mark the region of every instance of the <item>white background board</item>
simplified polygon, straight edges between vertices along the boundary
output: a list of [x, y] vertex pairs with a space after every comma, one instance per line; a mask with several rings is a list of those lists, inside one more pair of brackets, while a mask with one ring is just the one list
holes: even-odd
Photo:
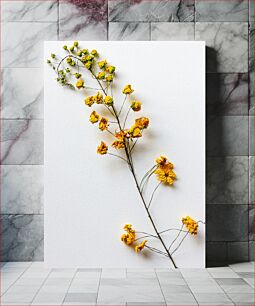
[[[122, 228], [125, 223], [131, 223], [136, 230], [149, 232], [153, 231], [128, 169], [124, 162], [113, 157], [96, 155], [96, 149], [100, 141], [104, 140], [109, 143], [107, 132], [101, 132], [87, 120], [92, 110], [84, 105], [84, 94], [71, 91], [56, 84], [54, 71], [45, 65], [45, 182], [45, 261], [48, 266], [65, 267], [171, 267], [169, 259], [149, 252], [137, 254], [119, 240], [123, 232]], [[83, 48], [96, 49], [113, 65], [117, 67], [117, 82], [120, 89], [130, 82], [135, 90], [133, 98], [143, 103], [142, 112], [137, 113], [135, 117], [146, 116], [150, 118], [150, 125], [138, 143], [134, 152], [134, 160], [138, 177], [142, 176], [153, 164], [156, 157], [162, 154], [166, 155], [174, 165], [178, 179], [173, 187], [161, 187], [155, 195], [151, 210], [159, 230], [180, 227], [182, 216], [189, 215], [197, 220], [205, 220], [205, 42], [80, 42]], [[205, 226], [199, 226], [199, 236], [189, 236], [174, 257], [178, 267], [205, 267]], [[61, 47], [68, 42], [45, 42], [45, 61], [52, 52], [61, 55], [65, 54]], [[120, 90], [115, 96], [115, 102], [121, 104], [123, 97]], [[86, 84], [95, 87], [88, 74], [85, 78]], [[164, 238], [169, 244], [173, 236], [173, 232]], [[157, 183], [153, 176], [152, 185]]]

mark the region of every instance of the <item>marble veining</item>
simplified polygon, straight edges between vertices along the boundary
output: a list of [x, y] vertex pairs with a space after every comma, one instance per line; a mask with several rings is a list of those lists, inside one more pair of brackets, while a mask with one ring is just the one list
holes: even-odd
[[1, 179], [2, 183], [1, 202], [1, 214], [39, 214], [43, 213], [43, 166], [25, 165], [1, 165]]
[[[55, 23], [38, 22], [34, 23], [26, 22], [8, 22], [6, 23], [2, 23], [2, 40], [5, 42], [2, 46], [2, 68], [9, 67], [43, 67], [43, 40], [58, 40], [58, 35], [57, 24]], [[11, 34], [11, 40], [9, 38]]]
[[1, 225], [2, 245], [3, 245], [1, 257], [2, 261], [7, 261], [5, 260], [14, 261], [22, 261], [25, 257], [27, 261], [28, 260], [43, 260], [43, 215], [1, 215]]
[[207, 204], [248, 204], [248, 188], [249, 182], [247, 174], [249, 165], [248, 164], [248, 156], [234, 156], [232, 157], [213, 157], [207, 158], [207, 165], [206, 186], [207, 190], [206, 195], [206, 200]]
[[1, 95], [2, 99], [1, 112], [1, 118], [8, 119], [43, 119], [43, 76], [42, 69], [38, 68], [6, 68], [2, 70], [2, 78]]
[[199, 22], [195, 24], [195, 36], [197, 41], [202, 40], [206, 41], [207, 51], [207, 72], [222, 72], [226, 73], [233, 72], [248, 72], [248, 23], [234, 22], [235, 23], [227, 22], [217, 22], [211, 23], [207, 22], [203, 23]]
[[116, 41], [121, 40], [126, 41], [124, 40], [133, 41], [141, 41], [150, 40], [150, 24], [148, 23], [124, 22], [111, 22], [109, 23], [108, 34], [108, 39], [111, 40]]
[[14, 0], [10, 1], [6, 0], [2, 0], [1, 3], [1, 9], [2, 21], [6, 22], [15, 21], [21, 21], [25, 22], [28, 21], [42, 21], [57, 22], [58, 14], [58, 0], [36, 1], [30, 1], [22, 0], [24, 1], [18, 0], [19, 1]]
[[151, 40], [161, 41], [163, 40], [182, 41], [193, 41], [194, 39], [195, 33], [194, 24], [192, 23], [186, 23], [182, 22], [178, 23], [169, 23], [166, 22], [162, 23], [152, 23], [151, 26]]
[[11, 164], [15, 165], [19, 164], [23, 164], [27, 165], [32, 164], [36, 164], [38, 165], [43, 164], [43, 120], [2, 120], [1, 127], [1, 163], [6, 165]]
[[227, 74], [219, 73], [208, 73], [206, 77], [206, 92], [207, 114], [212, 115], [248, 115], [248, 74], [236, 73]]
[[220, 6], [218, 0], [212, 0], [208, 1], [202, 0], [196, 0], [196, 21], [241, 21], [245, 22], [248, 21], [248, 12], [249, 4], [247, 0], [237, 0], [225, 1], [221, 1]]
[[190, 22], [194, 21], [194, 0], [152, 0], [148, 1], [138, 0], [108, 0], [108, 7], [109, 21], [125, 21], [129, 22], [140, 21], [157, 21]]
[[74, 1], [60, 1], [59, 6], [59, 40], [72, 40], [76, 39], [81, 40], [107, 40], [107, 1], [103, 0], [87, 1], [76, 0]]

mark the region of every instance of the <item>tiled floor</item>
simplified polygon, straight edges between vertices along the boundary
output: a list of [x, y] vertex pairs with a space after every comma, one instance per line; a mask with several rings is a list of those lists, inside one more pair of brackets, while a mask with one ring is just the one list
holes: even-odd
[[238, 305], [242, 306], [249, 305], [254, 305], [254, 263], [242, 263], [219, 268], [197, 269], [180, 269], [176, 270], [166, 269], [46, 269], [42, 262], [11, 262], [2, 264], [1, 273], [1, 305], [126, 305]]

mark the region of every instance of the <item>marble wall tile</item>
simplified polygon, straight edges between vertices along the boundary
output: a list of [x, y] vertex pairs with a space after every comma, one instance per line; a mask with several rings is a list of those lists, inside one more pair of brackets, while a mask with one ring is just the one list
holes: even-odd
[[151, 26], [151, 39], [154, 40], [158, 41], [167, 40], [179, 41], [186, 40], [191, 40], [193, 41], [195, 37], [195, 31], [194, 24], [192, 23], [171, 23], [164, 22], [160, 23], [152, 23]]
[[252, 22], [249, 26], [249, 73], [249, 113], [250, 115], [254, 115], [254, 22]]
[[249, 0], [249, 19], [250, 21], [254, 21], [254, 0]]
[[248, 21], [248, 14], [249, 6], [247, 0], [240, 0], [222, 1], [219, 4], [219, 0], [212, 0], [208, 1], [202, 0], [196, 0], [196, 21]]
[[15, 165], [19, 164], [23, 164], [27, 165], [32, 164], [43, 164], [43, 120], [2, 120], [1, 125], [1, 164], [9, 165], [11, 164]]
[[164, 21], [185, 22], [189, 22], [194, 21], [194, 0], [149, 0], [151, 1], [143, 0], [108, 0], [108, 9], [109, 21], [123, 21], [132, 22], [141, 21], [139, 22], [148, 21]]
[[254, 71], [251, 71], [249, 74], [249, 113], [250, 115], [254, 115], [255, 114], [254, 109], [255, 104], [254, 95]]
[[207, 158], [206, 171], [206, 204], [248, 204], [248, 191], [249, 187], [248, 172], [248, 156], [235, 156], [233, 157], [211, 157]]
[[2, 261], [38, 261], [43, 260], [43, 215], [1, 215], [1, 228], [2, 246], [1, 257]]
[[254, 216], [255, 218], [254, 213], [254, 205], [249, 205], [249, 240], [254, 240]]
[[4, 43], [2, 46], [2, 68], [9, 67], [43, 67], [43, 40], [58, 40], [58, 29], [56, 23], [26, 22], [8, 22], [6, 23], [2, 23], [2, 40]]
[[60, 1], [59, 6], [59, 40], [107, 40], [107, 0], [82, 1], [78, 0], [68, 0], [66, 1]]
[[1, 3], [1, 13], [3, 22], [10, 21], [37, 21], [35, 22], [42, 21], [57, 22], [58, 14], [58, 0], [36, 1], [28, 1], [22, 0], [16, 1], [14, 0], [10, 1], [2, 0]]
[[39, 214], [43, 213], [43, 166], [27, 165], [1, 165], [1, 180], [2, 184], [1, 201], [1, 214]]
[[249, 159], [249, 204], [254, 204], [254, 156], [250, 156]]
[[207, 119], [207, 132], [206, 130], [207, 137], [206, 141], [207, 151], [207, 156], [225, 156], [229, 155], [231, 156], [235, 155], [242, 156], [248, 155], [248, 116], [209, 116]]
[[117, 41], [121, 40], [122, 41], [146, 41], [150, 40], [150, 25], [149, 23], [121, 22], [111, 22], [109, 23], [108, 32], [108, 39], [110, 40]]
[[247, 73], [233, 73], [229, 74], [221, 73], [208, 73], [206, 76], [206, 92], [207, 114], [212, 115], [248, 115], [248, 82], [249, 82]]
[[254, 241], [249, 241], [249, 259], [250, 261], [254, 261]]
[[207, 242], [206, 245], [206, 265], [207, 267], [218, 266], [219, 264], [219, 262], [223, 264], [227, 262], [227, 243], [225, 242]]
[[38, 68], [5, 68], [2, 72], [2, 81], [1, 94], [2, 98], [1, 113], [1, 118], [8, 119], [39, 119], [43, 118], [43, 73], [42, 69]]
[[207, 234], [207, 241], [228, 241], [232, 242], [239, 241], [248, 241], [248, 205], [207, 205], [207, 213], [206, 211], [207, 219], [206, 217], [207, 226], [206, 230]]
[[249, 116], [249, 155], [254, 155], [254, 116]]
[[227, 252], [228, 256], [227, 258], [228, 264], [238, 262], [245, 262], [249, 260], [249, 242], [228, 242], [227, 245]]
[[223, 72], [227, 73], [232, 72], [248, 72], [248, 23], [234, 22], [235, 23], [221, 22], [215, 22], [213, 23], [207, 22], [203, 23], [195, 23], [195, 36], [198, 41], [202, 40], [206, 41], [207, 51], [207, 72]]

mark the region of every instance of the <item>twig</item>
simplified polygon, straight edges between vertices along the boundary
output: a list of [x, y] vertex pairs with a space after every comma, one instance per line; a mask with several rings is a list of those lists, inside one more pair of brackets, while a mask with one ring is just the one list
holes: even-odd
[[170, 249], [174, 243], [178, 238], [180, 235], [184, 225], [182, 223], [182, 226], [179, 232], [176, 237], [172, 242], [168, 248], [169, 251]]
[[152, 193], [151, 198], [148, 205], [148, 210], [150, 208], [154, 195], [157, 189], [158, 189], [162, 182], [158, 182], [160, 183], [157, 185]]
[[178, 246], [176, 248], [171, 254], [172, 255], [176, 252], [182, 243], [189, 233], [188, 231], [182, 239]]

